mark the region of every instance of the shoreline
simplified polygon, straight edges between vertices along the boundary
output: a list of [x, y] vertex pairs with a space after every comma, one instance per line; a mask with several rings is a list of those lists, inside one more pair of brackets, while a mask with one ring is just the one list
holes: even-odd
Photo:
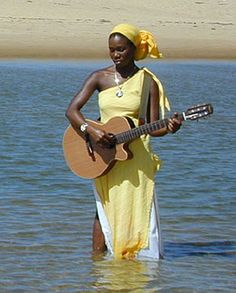
[[[86, 48], [82, 51], [78, 49], [70, 50], [67, 51], [66, 48], [64, 48], [53, 50], [47, 50], [45, 44], [45, 49], [41, 50], [29, 50], [27, 47], [18, 49], [16, 47], [3, 50], [4, 49], [0, 48], [0, 59], [39, 59], [46, 60], [50, 59], [81, 60], [89, 59], [93, 60], [98, 59], [109, 59], [109, 52], [103, 47], [96, 47], [97, 52], [106, 52], [104, 53], [86, 52]], [[175, 50], [171, 48], [166, 48], [161, 51], [163, 55], [163, 60], [175, 59], [179, 59], [183, 60], [188, 59], [215, 59], [232, 60], [236, 60], [236, 48], [221, 48], [217, 50], [201, 49], [192, 50], [189, 48]]]
[[[1, 57], [0, 55], [0, 62], [9, 61], [28, 61], [51, 62], [55, 61], [64, 62], [91, 62], [93, 61], [98, 62], [106, 61], [110, 61], [112, 60], [108, 57], [98, 57], [94, 56], [77, 58], [71, 57], [57, 57], [53, 56], [43, 57], [21, 56]], [[225, 62], [229, 61], [236, 62], [236, 58], [234, 57], [217, 57], [210, 55], [212, 56], [204, 57], [172, 57], [166, 58], [164, 57], [160, 60], [149, 58], [143, 59], [145, 60], [136, 61], [137, 65], [140, 62], [155, 62], [160, 63], [158, 62], [187, 61], [214, 61]]]
[[[86, 52], [81, 53], [71, 52], [66, 52], [62, 48], [61, 52], [56, 51], [44, 52], [24, 50], [19, 53], [19, 51], [9, 53], [9, 49], [7, 52], [3, 52], [0, 48], [0, 60], [9, 59], [26, 59], [49, 60], [99, 60], [110, 59], [108, 51], [107, 54], [86, 53]], [[205, 50], [199, 51], [199, 50], [195, 53], [189, 50], [175, 50], [168, 49], [166, 50], [162, 50], [163, 58], [157, 61], [168, 60], [190, 60], [188, 59], [195, 60], [236, 60], [236, 50], [230, 49], [221, 50], [215, 51], [208, 51], [206, 54]], [[155, 61], [155, 59], [148, 57], [144, 60], [151, 60]], [[102, 48], [98, 48], [98, 52], [104, 49]]]
[[[61, 42], [49, 41], [47, 37], [46, 41], [37, 40], [36, 44], [29, 43], [29, 40], [24, 39], [24, 45], [17, 43], [20, 40], [11, 40], [12, 46], [0, 44], [0, 59], [5, 58], [12, 59], [10, 58], [39, 59], [73, 59], [77, 60], [92, 59], [90, 60], [99, 59], [105, 59], [109, 58], [109, 54], [108, 43], [105, 36], [104, 40], [97, 43], [96, 42], [91, 39], [89, 44], [85, 42], [81, 43], [78, 41], [67, 40], [70, 45], [68, 48], [65, 40], [59, 41]], [[163, 59], [215, 59], [236, 60], [236, 45], [230, 43], [226, 44], [222, 42], [216, 45], [217, 40], [207, 40], [198, 42], [198, 44], [192, 45], [196, 42], [192, 39], [175, 41], [170, 39], [160, 40], [158, 43], [159, 50], [163, 55]], [[93, 43], [97, 44], [95, 48]]]

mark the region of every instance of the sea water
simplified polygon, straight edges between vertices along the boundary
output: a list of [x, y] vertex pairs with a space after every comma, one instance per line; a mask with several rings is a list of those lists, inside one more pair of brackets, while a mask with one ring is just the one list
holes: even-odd
[[[90, 181], [75, 176], [69, 169], [64, 160], [62, 146], [63, 134], [68, 124], [64, 114], [68, 104], [90, 72], [109, 65], [111, 61], [50, 61], [22, 60], [0, 62], [0, 110], [1, 134], [0, 153], [1, 170], [0, 177], [1, 187], [0, 202], [0, 292], [113, 292], [117, 291], [128, 292], [236, 292], [236, 236], [235, 232], [236, 214], [235, 122], [236, 116], [235, 106], [236, 88], [236, 63], [232, 61], [166, 61], [145, 63], [162, 81], [171, 102], [172, 111], [185, 111], [188, 107], [201, 103], [211, 103], [214, 108], [214, 114], [206, 120], [184, 122], [180, 131], [173, 135], [153, 139], [153, 148], [163, 161], [162, 167], [156, 178], [156, 187], [158, 195], [165, 258], [159, 261], [127, 260], [118, 261], [108, 257], [95, 258], [91, 256], [92, 228], [95, 211], [95, 203]], [[84, 108], [85, 116], [95, 120], [98, 116], [97, 100], [95, 94]]]

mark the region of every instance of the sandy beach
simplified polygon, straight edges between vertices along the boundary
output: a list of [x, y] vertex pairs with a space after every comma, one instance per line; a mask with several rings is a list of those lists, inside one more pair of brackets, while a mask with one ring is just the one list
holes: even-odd
[[91, 58], [104, 58], [108, 57], [107, 38], [113, 26], [119, 23], [130, 23], [152, 32], [157, 40], [161, 51], [166, 58], [199, 58], [236, 59], [236, 43], [235, 24], [236, 0], [151, 0], [147, 1], [133, 0], [107, 1], [103, 0], [97, 1], [73, 0], [9, 0], [0, 2], [0, 58]]

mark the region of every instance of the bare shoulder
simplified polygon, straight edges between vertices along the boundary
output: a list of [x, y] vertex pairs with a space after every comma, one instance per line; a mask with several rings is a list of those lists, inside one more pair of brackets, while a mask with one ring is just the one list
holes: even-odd
[[112, 69], [112, 67], [107, 67], [105, 68], [99, 69], [91, 73], [88, 78], [90, 78], [100, 80], [100, 79], [105, 77], [109, 75]]
[[97, 87], [99, 91], [101, 91], [112, 86], [113, 86], [114, 82], [114, 67], [112, 66], [108, 66], [110, 67], [103, 68], [93, 72], [90, 76], [89, 78], [95, 81], [96, 81]]

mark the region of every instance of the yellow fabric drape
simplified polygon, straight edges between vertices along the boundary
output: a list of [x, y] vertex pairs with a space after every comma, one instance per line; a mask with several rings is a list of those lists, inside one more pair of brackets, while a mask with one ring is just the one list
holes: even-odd
[[160, 115], [160, 119], [163, 119], [165, 116], [166, 109], [168, 111], [170, 111], [170, 104], [168, 99], [166, 95], [165, 94], [164, 89], [161, 82], [160, 81], [153, 73], [146, 68], [144, 68], [145, 71], [149, 74], [150, 74], [157, 84], [159, 89], [159, 99]]

